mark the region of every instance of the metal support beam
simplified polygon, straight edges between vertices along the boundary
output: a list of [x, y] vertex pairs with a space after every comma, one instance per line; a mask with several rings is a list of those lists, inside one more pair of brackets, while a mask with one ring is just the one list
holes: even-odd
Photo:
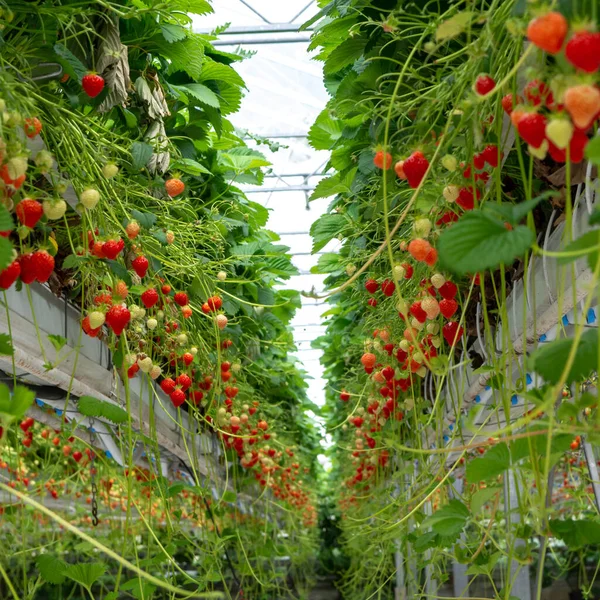
[[[260, 24], [256, 25], [240, 26], [233, 26], [224, 31], [219, 33], [219, 37], [224, 37], [236, 35], [261, 35], [279, 33], [299, 33], [299, 25], [292, 23], [270, 23], [265, 25]], [[205, 35], [211, 35], [213, 32], [209, 29], [195, 29], [193, 32]], [[303, 31], [312, 31], [311, 27]]]
[[270, 193], [292, 191], [314, 191], [315, 186], [305, 185], [298, 185], [294, 186], [289, 186], [277, 188], [262, 188], [242, 190], [245, 194], [254, 193]]
[[252, 45], [278, 44], [297, 43], [308, 43], [311, 38], [311, 32], [306, 33], [302, 32], [300, 33], [277, 36], [250, 37], [244, 36], [233, 37], [230, 39], [220, 39], [211, 42], [213, 46], [236, 46], [241, 45], [245, 46]]
[[584, 454], [590, 478], [597, 508], [600, 512], [600, 482], [598, 469], [592, 445], [588, 442], [584, 440], [583, 445]]

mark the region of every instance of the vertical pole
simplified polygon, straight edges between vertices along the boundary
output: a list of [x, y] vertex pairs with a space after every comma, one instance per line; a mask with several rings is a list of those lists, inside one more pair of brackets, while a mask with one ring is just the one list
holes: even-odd
[[597, 508], [600, 510], [600, 482], [598, 469], [592, 445], [584, 439], [583, 441], [583, 449], [586, 462], [594, 495]]
[[395, 600], [406, 600], [405, 578], [404, 563], [404, 558], [402, 551], [401, 541], [397, 539], [396, 544], [397, 549], [395, 555], [396, 579]]
[[[454, 597], [464, 599], [470, 597], [468, 588], [469, 584], [469, 579], [467, 573], [467, 565], [462, 563], [454, 562], [452, 566], [453, 572], [453, 581]], [[464, 479], [457, 479], [454, 485], [459, 495], [462, 494], [464, 486]], [[465, 543], [466, 539], [466, 534], [462, 531], [460, 539], [461, 543]], [[449, 493], [450, 497], [455, 496], [451, 487]]]
[[[507, 513], [507, 538], [511, 538], [511, 525], [517, 525], [520, 521], [520, 516], [518, 502], [517, 485], [518, 485], [513, 469], [509, 469], [506, 474], [504, 481], [504, 486], [505, 506]], [[522, 600], [531, 600], [531, 590], [529, 569], [526, 567], [521, 568], [517, 561], [512, 558], [507, 575], [509, 585], [513, 581], [510, 594]], [[516, 549], [525, 545], [525, 541], [521, 539], [514, 539]]]
[[[434, 577], [433, 565], [431, 562], [431, 557], [432, 551], [430, 549], [425, 552], [425, 559], [426, 563], [425, 572], [425, 590], [427, 595], [434, 598], [437, 594], [437, 582]], [[427, 501], [424, 506], [426, 515], [429, 516], [432, 514], [432, 508], [431, 501]]]

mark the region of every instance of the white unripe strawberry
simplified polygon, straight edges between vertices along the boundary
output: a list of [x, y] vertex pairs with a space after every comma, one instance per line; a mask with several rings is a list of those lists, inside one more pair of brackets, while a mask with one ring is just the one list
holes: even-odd
[[80, 194], [80, 202], [86, 209], [91, 210], [95, 208], [98, 203], [100, 199], [100, 194], [96, 189], [92, 188], [88, 188]]

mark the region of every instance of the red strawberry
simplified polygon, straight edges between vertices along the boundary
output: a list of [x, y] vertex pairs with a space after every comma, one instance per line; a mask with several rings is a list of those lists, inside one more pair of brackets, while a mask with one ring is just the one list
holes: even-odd
[[600, 67], [600, 33], [596, 32], [582, 31], [573, 34], [565, 48], [565, 55], [568, 61], [578, 69], [590, 73], [596, 72]]
[[143, 278], [146, 274], [148, 270], [149, 266], [149, 262], [147, 258], [143, 256], [138, 256], [132, 261], [131, 265], [133, 269], [140, 278]]
[[192, 380], [191, 379], [187, 374], [184, 373], [179, 375], [176, 379], [177, 384], [181, 386], [184, 391], [190, 388], [192, 384]]
[[447, 319], [450, 319], [456, 312], [458, 308], [457, 302], [453, 299], [444, 299], [439, 302], [440, 313]]
[[395, 372], [393, 368], [390, 366], [385, 366], [387, 367], [383, 368], [381, 372], [384, 377], [388, 382], [392, 380], [394, 377]]
[[149, 288], [141, 294], [141, 300], [146, 308], [150, 308], [154, 306], [159, 300], [159, 296], [157, 291], [153, 288]]
[[106, 258], [112, 260], [116, 259], [119, 254], [123, 248], [119, 242], [123, 240], [116, 240], [112, 239], [107, 241], [102, 244], [102, 252]]
[[349, 401], [351, 396], [350, 395], [347, 391], [342, 391], [340, 394], [340, 398], [343, 402], [347, 402]]
[[515, 106], [521, 103], [524, 100], [519, 96], [517, 94], [516, 101], [513, 97], [513, 94], [506, 94], [502, 99], [501, 103], [504, 110], [506, 114], [510, 116]]
[[463, 328], [458, 326], [460, 325], [456, 322], [448, 322], [442, 329], [442, 333], [447, 343], [451, 346], [458, 342], [463, 333]]
[[170, 378], [166, 378], [161, 381], [160, 386], [164, 393], [168, 395], [172, 393], [176, 387], [176, 383], [173, 379], [169, 377]]
[[419, 151], [414, 151], [404, 162], [403, 168], [409, 184], [410, 188], [417, 188], [422, 180], [429, 167], [429, 163], [426, 157]]
[[498, 166], [500, 157], [499, 154], [498, 147], [494, 145], [488, 145], [482, 152], [484, 159], [492, 168], [496, 168]]
[[91, 328], [89, 316], [86, 316], [82, 321], [82, 329], [86, 335], [87, 335], [94, 338], [98, 335], [101, 330], [101, 326], [95, 329]]
[[113, 331], [116, 335], [120, 335], [130, 321], [131, 315], [129, 310], [125, 307], [121, 305], [112, 305], [106, 314], [106, 323]]
[[161, 288], [162, 293], [165, 295], [169, 295], [171, 291], [171, 286], [169, 285], [163, 285]]
[[184, 292], [176, 292], [174, 296], [174, 302], [180, 306], [184, 306], [188, 304], [189, 300], [187, 294]]
[[[589, 140], [586, 134], [582, 131], [578, 129], [575, 129], [569, 143], [570, 159], [572, 163], [580, 163], [584, 158], [584, 152]], [[562, 163], [566, 162], [566, 149], [559, 149], [553, 142], [549, 141], [549, 153], [554, 161]]]
[[405, 279], [411, 279], [413, 275], [413, 270], [414, 272], [413, 266], [408, 263], [402, 263], [401, 265], [405, 270], [404, 280]]
[[21, 267], [19, 261], [15, 260], [7, 267], [0, 273], [0, 288], [4, 290], [9, 289], [14, 283], [19, 276], [21, 272]]
[[475, 82], [475, 87], [474, 85], [475, 92], [479, 95], [484, 96], [491, 92], [496, 86], [494, 79], [488, 75], [483, 74], [478, 76]]
[[72, 457], [76, 462], [78, 462], [82, 459], [83, 455], [82, 452], [78, 451], [74, 451], [76, 452], [73, 452]]
[[181, 389], [176, 389], [170, 394], [170, 398], [174, 406], [177, 407], [181, 406], [185, 401], [186, 400], [186, 396], [183, 390]]
[[191, 353], [187, 352], [188, 353], [184, 353], [182, 356], [183, 363], [187, 366], [188, 366], [193, 362], [194, 358], [194, 357]]
[[224, 392], [227, 397], [232, 399], [235, 398], [239, 391], [239, 389], [235, 386], [227, 386], [224, 391]]
[[375, 153], [373, 161], [375, 166], [380, 169], [384, 169], [387, 170], [391, 167], [392, 163], [392, 157], [390, 153], [385, 152], [381, 151], [381, 150]]
[[557, 54], [561, 49], [567, 34], [568, 28], [568, 24], [565, 18], [561, 13], [555, 12], [550, 12], [542, 16], [532, 19], [529, 23], [527, 29], [527, 36], [533, 44], [551, 54]]
[[524, 94], [527, 101], [535, 106], [539, 106], [544, 103], [547, 106], [552, 106], [554, 102], [553, 95], [548, 86], [543, 82], [535, 79], [526, 84], [524, 90]]
[[545, 138], [545, 130], [547, 122], [546, 117], [538, 113], [523, 113], [517, 123], [517, 130], [522, 139], [534, 148], [539, 148], [542, 144]]
[[127, 373], [129, 379], [132, 379], [139, 372], [140, 368], [138, 364], [134, 363], [128, 368]]
[[185, 189], [185, 185], [180, 179], [176, 178], [170, 178], [165, 183], [165, 189], [169, 197], [174, 197], [182, 193]]
[[[485, 164], [485, 159], [483, 155], [483, 153], [478, 153], [474, 155], [473, 160], [473, 164], [476, 170], [481, 170], [484, 168]], [[469, 172], [469, 176], [470, 178], [470, 174]]]
[[445, 299], [452, 299], [456, 296], [458, 289], [456, 285], [453, 282], [447, 281], [438, 289], [438, 293]]
[[410, 306], [409, 310], [415, 319], [421, 323], [425, 322], [427, 318], [426, 312], [422, 309], [421, 304], [418, 300]]
[[100, 76], [92, 72], [87, 74], [82, 77], [82, 86], [85, 93], [91, 98], [98, 96], [102, 91], [104, 87], [105, 83], [104, 79]]
[[378, 290], [379, 286], [379, 285], [376, 280], [372, 279], [368, 279], [365, 284], [365, 287], [369, 293], [373, 294]]
[[456, 202], [459, 206], [465, 210], [473, 210], [474, 206], [474, 196], [471, 190], [466, 188], [462, 188], [459, 193], [459, 195]]
[[36, 117], [31, 118], [26, 118], [24, 121], [24, 131], [26, 136], [31, 139], [36, 137], [40, 133], [42, 129], [42, 122]]
[[20, 222], [28, 228], [33, 228], [43, 215], [43, 208], [42, 204], [35, 200], [27, 198], [17, 204], [15, 211]]
[[368, 305], [374, 308], [376, 307], [378, 303], [376, 299], [374, 298], [369, 298], [367, 302]]
[[394, 282], [388, 279], [385, 279], [381, 284], [381, 289], [384, 295], [388, 297], [390, 297], [394, 294], [395, 290], [395, 286]]
[[190, 396], [194, 403], [194, 404], [198, 405], [202, 400], [204, 396], [203, 392], [199, 390], [195, 390], [190, 392]]
[[21, 281], [25, 284], [29, 284], [33, 283], [36, 279], [36, 274], [34, 266], [32, 263], [33, 254], [31, 253], [19, 255], [18, 259], [20, 266], [20, 275]]
[[35, 272], [37, 281], [41, 283], [47, 282], [55, 267], [55, 262], [53, 257], [45, 250], [39, 250], [32, 254], [31, 261], [31, 267]]
[[[222, 305], [222, 299], [218, 296], [212, 296], [207, 299], [207, 303], [211, 311], [216, 311], [221, 309]], [[186, 302], [184, 305], [188, 303], [187, 300], [187, 295], [186, 297]], [[179, 302], [175, 301], [179, 304]]]

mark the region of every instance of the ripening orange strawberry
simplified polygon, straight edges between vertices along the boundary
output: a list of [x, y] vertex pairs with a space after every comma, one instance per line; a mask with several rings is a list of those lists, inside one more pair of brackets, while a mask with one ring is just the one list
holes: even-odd
[[178, 178], [170, 178], [165, 183], [165, 189], [167, 193], [170, 197], [174, 197], [182, 193], [185, 188], [185, 184]]
[[568, 30], [568, 23], [564, 16], [558, 12], [554, 11], [533, 19], [529, 23], [527, 29], [527, 37], [534, 45], [551, 54], [557, 54], [561, 49], [565, 40]]
[[588, 84], [583, 84], [570, 87], [566, 92], [564, 98], [565, 107], [576, 127], [586, 130], [600, 114], [600, 90], [595, 86]]

